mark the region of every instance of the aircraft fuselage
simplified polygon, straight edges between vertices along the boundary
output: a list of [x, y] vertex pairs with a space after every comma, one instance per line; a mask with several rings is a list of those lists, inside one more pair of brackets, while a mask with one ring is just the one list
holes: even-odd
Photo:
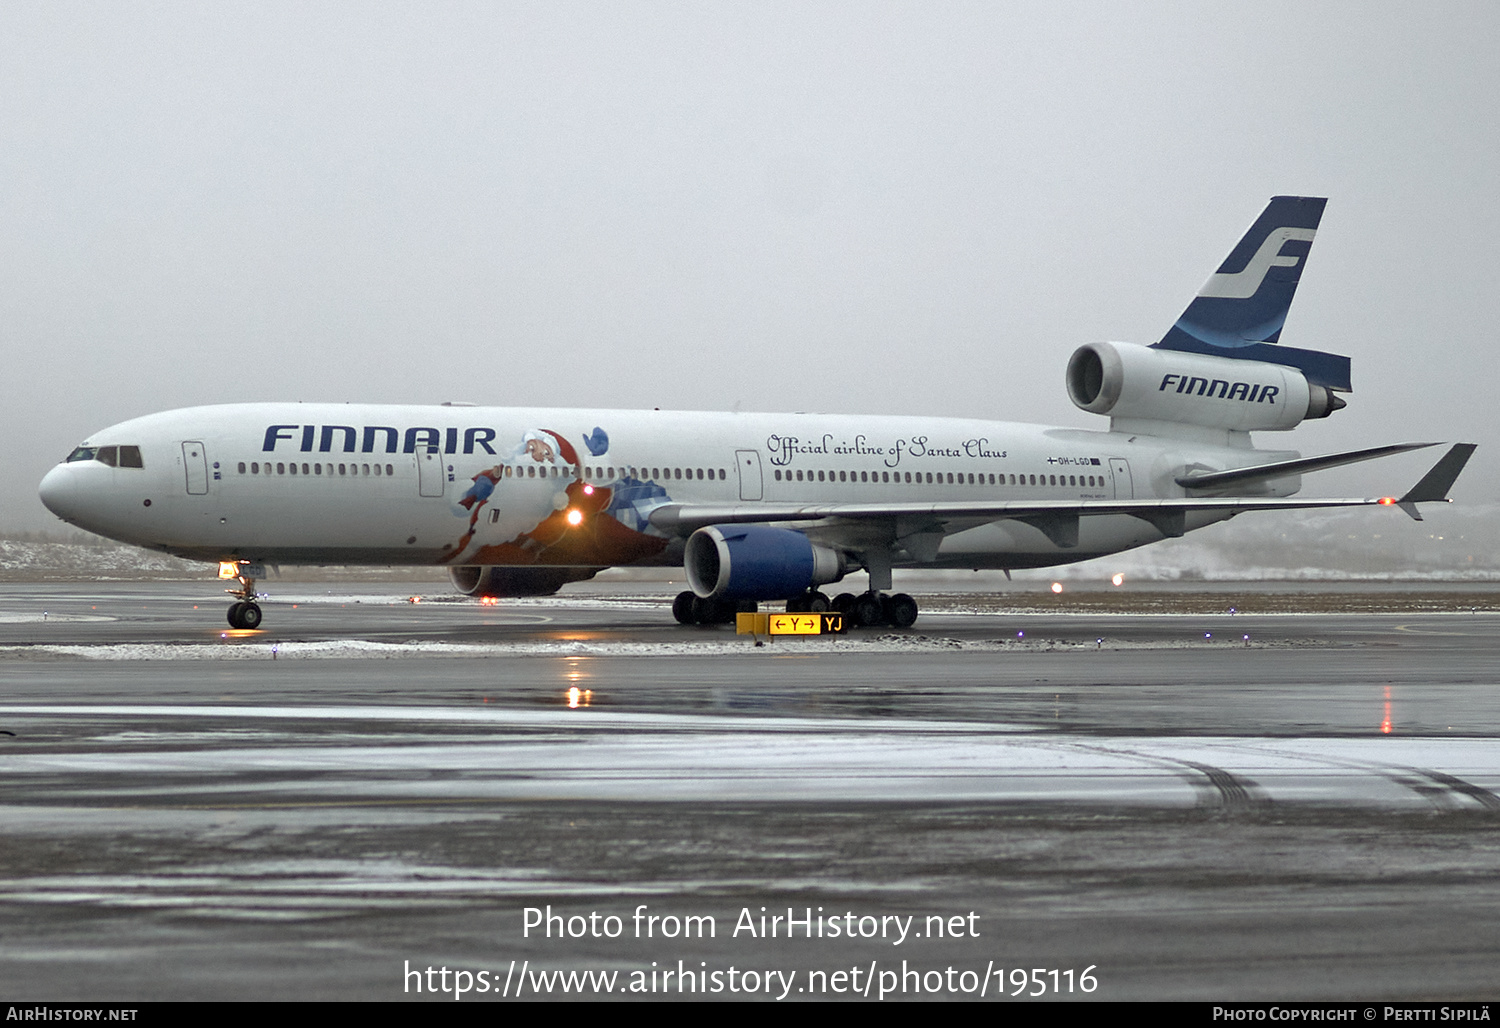
[[[680, 564], [682, 538], [650, 523], [650, 513], [664, 505], [849, 504], [1165, 499], [1185, 495], [1172, 478], [1185, 467], [1232, 468], [1289, 455], [1148, 436], [964, 419], [879, 416], [266, 403], [189, 408], [139, 418], [96, 432], [43, 480], [43, 502], [66, 521], [103, 536], [192, 559], [287, 564], [596, 566]], [[897, 555], [895, 567], [1015, 568], [1076, 561], [1160, 540], [1164, 533], [1139, 518], [1119, 515], [1085, 519], [1076, 545], [1061, 546], [1031, 523], [991, 519], [944, 534], [933, 553]], [[96, 459], [108, 447], [138, 447], [140, 468]], [[805, 524], [799, 530], [837, 545], [850, 526]], [[1257, 489], [1257, 496], [1289, 496], [1300, 481], [1293, 475]], [[1226, 513], [1190, 512], [1186, 530], [1224, 519]]]

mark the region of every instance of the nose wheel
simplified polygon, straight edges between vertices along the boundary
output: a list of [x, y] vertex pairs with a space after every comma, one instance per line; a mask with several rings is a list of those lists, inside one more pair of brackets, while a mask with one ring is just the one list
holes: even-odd
[[260, 607], [255, 601], [255, 579], [241, 575], [238, 579], [241, 588], [226, 590], [230, 595], [240, 598], [231, 605], [227, 613], [227, 619], [230, 626], [235, 629], [250, 630], [257, 629], [261, 624], [263, 615]]
[[228, 610], [228, 622], [232, 628], [252, 630], [258, 628], [262, 620], [262, 610], [255, 602], [235, 602]]

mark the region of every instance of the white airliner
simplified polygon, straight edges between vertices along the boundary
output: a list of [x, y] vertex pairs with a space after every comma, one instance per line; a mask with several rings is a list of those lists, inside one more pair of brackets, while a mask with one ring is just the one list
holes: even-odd
[[[1015, 569], [1087, 560], [1168, 538], [1253, 510], [1394, 504], [1418, 518], [1417, 503], [1443, 500], [1475, 446], [1458, 443], [1405, 496], [1373, 499], [1292, 499], [1303, 473], [1433, 444], [1397, 444], [1318, 457], [1253, 448], [1250, 432], [1287, 430], [1340, 409], [1350, 387], [1348, 358], [1279, 345], [1279, 335], [1326, 201], [1320, 198], [1276, 197], [1162, 340], [1151, 346], [1103, 342], [1078, 348], [1067, 365], [1066, 388], [1077, 407], [1111, 418], [1108, 432], [954, 418], [285, 403], [204, 406], [144, 416], [96, 432], [43, 478], [40, 498], [58, 517], [91, 532], [182, 557], [220, 563], [220, 576], [239, 580], [228, 622], [239, 629], [261, 624], [255, 584], [267, 565], [441, 565], [463, 593], [488, 597], [545, 594], [611, 566], [684, 565], [692, 590], [677, 597], [673, 614], [683, 623], [716, 624], [759, 601], [784, 600], [792, 611], [845, 610], [856, 624], [910, 626], [919, 612], [911, 596], [890, 593], [894, 568]], [[869, 592], [829, 597], [820, 589], [861, 568], [869, 573]]]

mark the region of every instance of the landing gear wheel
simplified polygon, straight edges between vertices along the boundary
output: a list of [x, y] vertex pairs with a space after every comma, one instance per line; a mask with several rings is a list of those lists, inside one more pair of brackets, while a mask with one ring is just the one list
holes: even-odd
[[257, 629], [262, 622], [262, 612], [260, 607], [251, 601], [243, 604], [239, 614], [240, 627], [249, 630]]
[[227, 620], [232, 628], [253, 630], [260, 625], [262, 618], [261, 610], [255, 602], [255, 579], [247, 573], [252, 568], [246, 562], [240, 562], [240, 572], [237, 578], [239, 587], [234, 589], [225, 589], [227, 593], [236, 599], [227, 612]]
[[856, 598], [854, 594], [845, 592], [835, 596], [831, 603], [831, 609], [840, 613], [847, 614], [852, 611]]
[[736, 602], [694, 596], [692, 607], [695, 624], [708, 625], [729, 623], [734, 621], [737, 610]]
[[786, 601], [786, 613], [824, 613], [832, 609], [832, 604], [827, 595], [817, 590], [811, 590], [792, 597]]
[[880, 597], [876, 593], [868, 592], [857, 597], [851, 611], [856, 627], [871, 627], [883, 624], [885, 620], [884, 608]]
[[679, 624], [690, 625], [698, 623], [694, 615], [694, 602], [698, 599], [692, 591], [683, 591], [674, 598], [672, 609], [673, 616]]
[[912, 597], [905, 593], [884, 597], [883, 602], [885, 620], [892, 626], [898, 628], [910, 628], [915, 622], [918, 615], [918, 605]]

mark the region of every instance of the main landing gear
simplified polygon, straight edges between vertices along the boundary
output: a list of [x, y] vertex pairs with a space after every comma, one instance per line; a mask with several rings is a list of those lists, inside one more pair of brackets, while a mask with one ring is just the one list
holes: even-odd
[[754, 613], [757, 609], [757, 603], [752, 600], [722, 600], [700, 597], [691, 591], [683, 591], [675, 597], [672, 608], [674, 617], [681, 625], [709, 625], [734, 623], [736, 613], [745, 612]]
[[[831, 599], [822, 591], [812, 590], [787, 599], [786, 608], [787, 613], [820, 613], [835, 611], [845, 614], [856, 627], [892, 626], [898, 628], [911, 628], [918, 616], [918, 605], [912, 597], [903, 593], [891, 595], [872, 591], [857, 595], [845, 592]], [[707, 625], [732, 623], [737, 612], [756, 610], [756, 602], [706, 599], [686, 590], [674, 598], [673, 615], [681, 625]]]
[[241, 588], [225, 590], [232, 596], [239, 597], [238, 601], [231, 605], [228, 611], [227, 618], [229, 625], [236, 629], [253, 630], [258, 628], [262, 621], [262, 610], [255, 601], [255, 579], [240, 574], [238, 578]]
[[[831, 609], [841, 612], [850, 617], [856, 627], [875, 627], [885, 625], [898, 628], [909, 628], [916, 622], [919, 611], [917, 603], [910, 595], [902, 593], [891, 595], [872, 590], [856, 596], [850, 593], [839, 594], [831, 602]], [[791, 600], [787, 609], [791, 611]]]

